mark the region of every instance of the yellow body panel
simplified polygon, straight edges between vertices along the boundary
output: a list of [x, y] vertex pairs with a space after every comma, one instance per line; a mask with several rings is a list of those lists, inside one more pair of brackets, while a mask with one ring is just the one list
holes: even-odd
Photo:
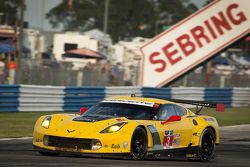
[[[40, 117], [35, 124], [33, 136], [33, 145], [42, 149], [54, 151], [64, 151], [84, 153], [130, 153], [132, 136], [136, 127], [140, 126], [145, 129], [148, 137], [147, 144], [148, 151], [172, 149], [181, 148], [185, 148], [191, 146], [200, 146], [200, 138], [203, 131], [209, 127], [215, 132], [216, 139], [216, 143], [219, 144], [219, 137], [218, 124], [215, 118], [207, 116], [196, 115], [187, 109], [187, 114], [182, 117], [181, 121], [170, 122], [165, 124], [161, 121], [153, 120], [129, 120], [124, 117], [119, 118], [115, 118], [94, 122], [87, 122], [71, 121], [75, 118], [81, 116], [76, 114], [54, 114], [52, 117], [49, 128], [47, 129], [41, 126], [45, 116]], [[95, 139], [100, 141], [102, 146], [100, 149], [94, 150], [90, 149], [68, 148], [60, 148], [44, 145], [44, 135], [49, 136], [55, 136], [67, 138], [88, 139]], [[114, 99], [120, 99], [142, 101], [160, 104], [173, 103], [168, 101], [158, 99], [148, 98], [122, 97], [115, 97]], [[116, 132], [110, 133], [100, 133], [101, 131], [110, 126], [122, 122], [127, 122], [121, 129]], [[194, 125], [194, 120], [198, 124]]]

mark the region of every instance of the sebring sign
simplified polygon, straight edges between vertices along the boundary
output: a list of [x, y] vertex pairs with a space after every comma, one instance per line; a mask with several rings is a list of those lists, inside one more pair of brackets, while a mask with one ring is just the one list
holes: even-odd
[[216, 0], [204, 8], [203, 8], [184, 20], [168, 29], [168, 30], [157, 36], [145, 45], [140, 48], [143, 54], [142, 74], [141, 81], [142, 86], [147, 86], [160, 87], [173, 80], [212, 56], [233, 42], [250, 32], [250, 0]]

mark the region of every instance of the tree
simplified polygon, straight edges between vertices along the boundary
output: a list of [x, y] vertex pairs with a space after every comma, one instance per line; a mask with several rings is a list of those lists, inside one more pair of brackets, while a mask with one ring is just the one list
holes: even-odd
[[[158, 0], [157, 3], [158, 18], [157, 18], [159, 25], [157, 26], [161, 27], [164, 25], [171, 26], [175, 24], [188, 16], [193, 13], [198, 9], [194, 4], [189, 2], [189, 0]], [[158, 33], [157, 31], [156, 33]]]
[[19, 0], [1, 0], [0, 11], [3, 15], [1, 23], [3, 24], [7, 24], [13, 26], [17, 25], [16, 24], [17, 19], [18, 21], [17, 10], [20, 6], [21, 5], [21, 1]]
[[[111, 36], [114, 41], [117, 41], [121, 39], [134, 37], [139, 36], [148, 37], [152, 37], [160, 32], [159, 27], [163, 25], [172, 25], [177, 22], [186, 17], [192, 13], [197, 10], [196, 6], [192, 4], [188, 0], [182, 1], [184, 0], [110, 0], [109, 9], [109, 13], [108, 32]], [[85, 31], [93, 28], [97, 28], [102, 30], [103, 24], [104, 6], [105, 0], [77, 0], [73, 1], [73, 5], [72, 10], [68, 4], [69, 0], [63, 0], [60, 4], [49, 11], [46, 15], [53, 27], [57, 27], [59, 24], [63, 24], [64, 30], [79, 31]]]
[[111, 36], [115, 38], [115, 40], [120, 39], [128, 38], [138, 36], [148, 37], [152, 37], [154, 32], [152, 31], [154, 28], [154, 23], [156, 19], [157, 14], [154, 10], [154, 5], [153, 1], [139, 0], [128, 0], [124, 1], [118, 0], [113, 0], [110, 5], [109, 26], [111, 34]]

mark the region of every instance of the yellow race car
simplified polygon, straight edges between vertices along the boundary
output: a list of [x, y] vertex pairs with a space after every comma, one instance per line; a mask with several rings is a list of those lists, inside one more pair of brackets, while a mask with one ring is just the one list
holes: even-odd
[[165, 100], [153, 98], [146, 98], [130, 96], [126, 97], [116, 97], [104, 100], [100, 102], [88, 109], [81, 108], [81, 114], [60, 114], [46, 115], [39, 118], [35, 124], [33, 136], [33, 142], [34, 148], [38, 150], [41, 154], [48, 155], [57, 155], [61, 153], [79, 153], [85, 155], [108, 157], [128, 157], [136, 160], [146, 158], [179, 158], [183, 157], [188, 159], [208, 161], [214, 158], [215, 150], [215, 145], [219, 143], [219, 131], [218, 124], [215, 118], [208, 116], [198, 115], [198, 109], [196, 115], [188, 109], [183, 107], [180, 103], [192, 104], [198, 107], [211, 107], [223, 110], [223, 104], [217, 104], [197, 101], [177, 100]]

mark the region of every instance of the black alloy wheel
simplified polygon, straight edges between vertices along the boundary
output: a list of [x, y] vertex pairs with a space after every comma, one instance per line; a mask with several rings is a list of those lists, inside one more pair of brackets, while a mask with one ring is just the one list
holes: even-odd
[[145, 131], [142, 127], [137, 127], [134, 132], [132, 137], [131, 144], [131, 155], [132, 159], [136, 160], [140, 160], [141, 159], [146, 155], [147, 149], [147, 135]]
[[208, 128], [204, 130], [202, 135], [201, 140], [199, 152], [200, 160], [203, 161], [209, 161], [214, 158], [215, 148], [215, 135], [212, 129]]

